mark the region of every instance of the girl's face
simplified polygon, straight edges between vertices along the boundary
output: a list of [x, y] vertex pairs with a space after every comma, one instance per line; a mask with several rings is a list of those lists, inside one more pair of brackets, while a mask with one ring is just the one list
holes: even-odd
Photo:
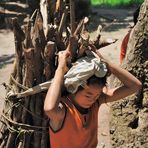
[[92, 104], [95, 103], [95, 102], [101, 94], [102, 92], [103, 86], [100, 86], [97, 84], [93, 85], [90, 85], [86, 88], [77, 92], [75, 96], [75, 100], [74, 98], [75, 103], [84, 108], [88, 108], [91, 107]]

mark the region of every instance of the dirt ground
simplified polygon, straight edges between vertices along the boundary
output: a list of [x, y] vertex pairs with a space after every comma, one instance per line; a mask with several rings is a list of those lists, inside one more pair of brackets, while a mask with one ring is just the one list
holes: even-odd
[[[91, 29], [91, 39], [92, 37], [93, 39], [96, 34], [95, 29], [94, 30], [101, 21], [103, 26], [107, 26], [103, 29], [102, 34], [103, 38], [115, 38], [119, 40], [115, 43], [104, 48], [100, 49], [100, 52], [113, 62], [119, 64], [119, 59], [120, 47], [122, 39], [129, 29], [128, 28], [129, 24], [132, 24], [132, 14], [135, 9], [136, 8], [131, 8], [94, 8], [93, 10], [93, 14], [94, 14], [91, 20], [90, 25], [94, 29]], [[4, 30], [0, 30], [0, 113], [2, 112], [3, 105], [5, 94], [6, 92], [4, 88], [1, 84], [4, 82], [8, 83], [10, 74], [13, 68], [13, 64], [12, 63], [14, 59], [14, 54], [15, 50], [14, 43], [14, 39], [12, 31], [3, 29]], [[105, 104], [100, 107], [99, 114], [99, 120], [98, 137], [99, 143], [98, 148], [102, 148], [103, 147], [107, 148], [111, 148], [109, 133], [109, 118], [110, 104]], [[112, 22], [110, 21], [115, 20]]]

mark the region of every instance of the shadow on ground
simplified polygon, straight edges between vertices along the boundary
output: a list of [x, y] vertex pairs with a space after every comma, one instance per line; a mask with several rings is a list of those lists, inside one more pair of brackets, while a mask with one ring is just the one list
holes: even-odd
[[118, 31], [123, 28], [127, 28], [127, 27], [132, 24], [129, 23], [133, 22], [133, 18], [130, 16], [133, 16], [133, 14], [137, 7], [133, 8], [126, 8], [128, 9], [120, 8], [106, 8], [96, 7], [92, 7], [92, 11], [89, 17], [90, 18], [89, 31], [91, 32], [97, 30], [98, 25], [102, 25], [103, 26], [103, 30], [102, 31], [110, 32], [114, 31]]
[[0, 56], [0, 69], [1, 69], [7, 65], [13, 63], [14, 61], [15, 54], [11, 54], [9, 55], [4, 55]]

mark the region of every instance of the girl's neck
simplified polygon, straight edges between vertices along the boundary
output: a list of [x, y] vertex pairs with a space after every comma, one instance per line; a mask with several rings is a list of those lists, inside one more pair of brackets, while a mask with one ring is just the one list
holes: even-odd
[[76, 108], [81, 114], [87, 114], [89, 110], [89, 108], [84, 108], [80, 106], [80, 105], [76, 103], [73, 96], [68, 97], [70, 98], [73, 104]]
[[82, 114], [87, 114], [89, 110], [88, 108], [84, 108], [79, 105], [75, 102], [73, 100], [73, 103], [77, 110]]

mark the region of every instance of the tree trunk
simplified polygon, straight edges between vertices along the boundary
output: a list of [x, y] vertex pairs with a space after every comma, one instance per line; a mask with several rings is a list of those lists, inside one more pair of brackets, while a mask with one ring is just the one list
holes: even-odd
[[[129, 40], [126, 58], [123, 62], [122, 67], [129, 71], [137, 77], [142, 82], [143, 86], [143, 88], [136, 94], [126, 98], [125, 99], [112, 104], [111, 111], [111, 127], [110, 129], [111, 137], [113, 148], [144, 148], [148, 147], [148, 113], [148, 58], [148, 1], [146, 0], [145, 0], [141, 6], [137, 24], [136, 25], [133, 29]], [[116, 81], [116, 85], [120, 84], [118, 83], [120, 82]]]

